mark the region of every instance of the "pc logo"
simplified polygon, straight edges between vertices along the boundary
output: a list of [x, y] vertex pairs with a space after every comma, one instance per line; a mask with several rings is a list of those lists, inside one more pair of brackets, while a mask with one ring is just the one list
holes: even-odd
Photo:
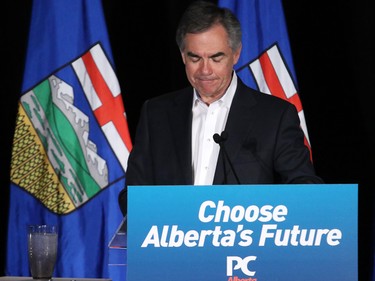
[[249, 270], [249, 263], [256, 260], [258, 258], [255, 256], [248, 256], [242, 259], [241, 257], [235, 256], [228, 256], [227, 259], [227, 276], [233, 276], [233, 271], [236, 270], [241, 270], [243, 274], [247, 275], [248, 276], [254, 276], [256, 272], [257, 271], [253, 271]]

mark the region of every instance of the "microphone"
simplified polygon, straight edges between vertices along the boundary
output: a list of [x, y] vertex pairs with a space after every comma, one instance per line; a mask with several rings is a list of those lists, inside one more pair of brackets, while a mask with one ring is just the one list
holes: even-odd
[[225, 158], [226, 158], [228, 163], [229, 163], [231, 169], [238, 184], [240, 184], [240, 182], [238, 177], [236, 173], [232, 163], [228, 154], [225, 147], [225, 142], [228, 138], [228, 133], [225, 131], [223, 131], [220, 135], [216, 133], [213, 136], [214, 141], [219, 145], [223, 153], [223, 158], [222, 156], [223, 161], [224, 177], [224, 181], [226, 185], [227, 183], [226, 163]]
[[222, 145], [220, 144], [227, 140], [228, 137], [228, 133], [225, 131], [224, 130], [221, 134], [220, 136], [218, 133], [215, 133], [213, 136], [214, 141], [220, 145]]

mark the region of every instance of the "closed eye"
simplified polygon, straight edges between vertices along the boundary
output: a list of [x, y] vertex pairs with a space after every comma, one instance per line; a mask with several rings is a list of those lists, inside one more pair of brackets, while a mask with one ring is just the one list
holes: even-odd
[[215, 62], [219, 62], [224, 58], [225, 54], [223, 52], [219, 52], [215, 54], [209, 57]]
[[198, 62], [201, 58], [201, 57], [191, 52], [188, 52], [187, 55], [190, 59], [192, 62]]

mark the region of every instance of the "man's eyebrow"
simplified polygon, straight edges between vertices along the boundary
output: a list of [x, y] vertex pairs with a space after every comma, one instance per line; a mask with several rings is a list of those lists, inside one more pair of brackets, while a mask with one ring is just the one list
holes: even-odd
[[226, 55], [223, 53], [225, 52], [220, 52], [216, 53], [209, 57], [211, 58], [215, 58]]
[[[216, 53], [210, 56], [210, 58], [215, 58], [226, 55], [223, 53], [225, 52], [219, 52], [217, 53]], [[190, 58], [191, 57], [199, 58], [200, 56], [192, 52], [188, 52], [187, 54]]]
[[190, 57], [200, 58], [199, 57], [198, 55], [193, 53], [194, 52], [189, 52], [186, 54]]

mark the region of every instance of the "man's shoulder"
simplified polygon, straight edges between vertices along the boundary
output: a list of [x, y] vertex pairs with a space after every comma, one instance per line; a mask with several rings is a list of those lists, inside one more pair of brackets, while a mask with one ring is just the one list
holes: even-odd
[[261, 92], [261, 91], [251, 88], [243, 83], [244, 82], [240, 82], [238, 85], [238, 89], [239, 95], [242, 98], [247, 98], [253, 100], [253, 102], [259, 103], [267, 105], [273, 104], [281, 107], [290, 106], [289, 102], [283, 99], [276, 96]]
[[190, 100], [192, 101], [193, 93], [193, 91], [192, 87], [185, 87], [187, 88], [180, 89], [173, 91], [168, 92], [152, 98], [147, 101], [150, 104], [161, 104], [176, 103], [174, 102], [180, 103], [184, 103]]

